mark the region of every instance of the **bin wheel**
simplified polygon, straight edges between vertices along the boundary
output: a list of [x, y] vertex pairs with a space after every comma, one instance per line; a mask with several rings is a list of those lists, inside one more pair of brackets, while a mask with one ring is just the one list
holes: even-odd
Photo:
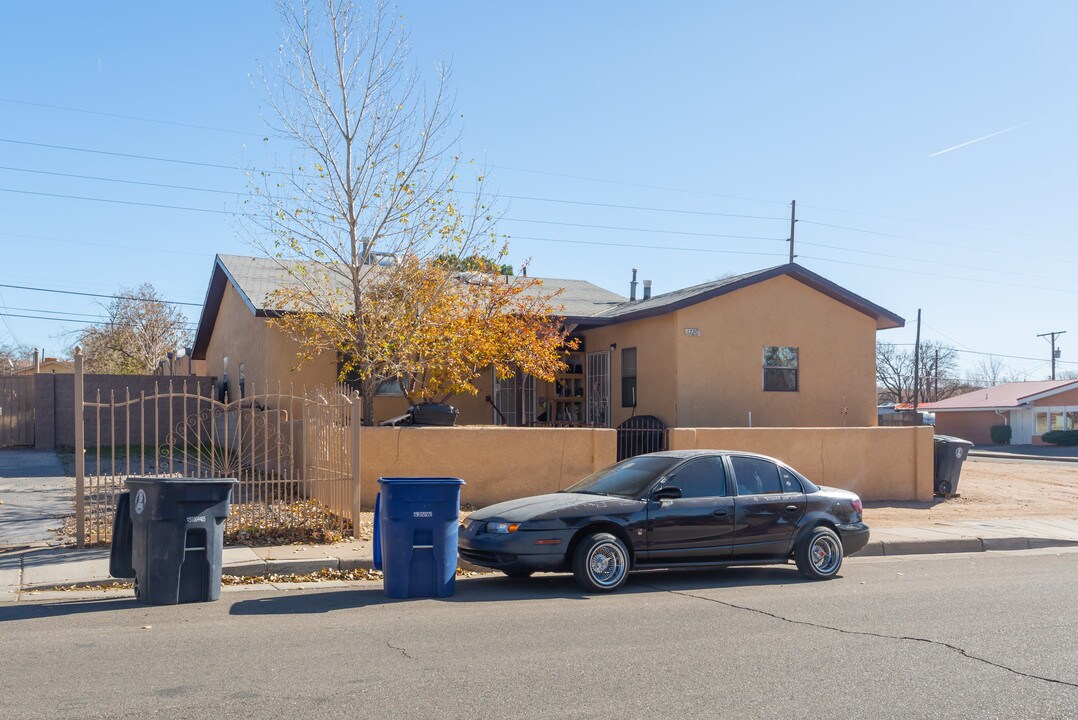
[[952, 489], [951, 484], [948, 480], [944, 480], [939, 483], [939, 490], [940, 494], [945, 495], [949, 495]]
[[502, 570], [503, 573], [510, 578], [517, 579], [526, 579], [531, 577], [534, 573], [534, 571], [526, 570]]
[[794, 554], [794, 558], [799, 571], [804, 577], [814, 580], [824, 580], [833, 578], [838, 572], [842, 564], [843, 556], [843, 547], [838, 535], [828, 527], [821, 525], [813, 528], [798, 542]]
[[140, 589], [137, 577], [134, 580], [134, 593], [136, 599], [140, 599], [141, 595], [140, 594]]

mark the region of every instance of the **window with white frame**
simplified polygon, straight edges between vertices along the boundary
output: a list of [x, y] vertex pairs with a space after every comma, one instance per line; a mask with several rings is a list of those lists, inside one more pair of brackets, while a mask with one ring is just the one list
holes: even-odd
[[764, 346], [763, 351], [763, 391], [797, 392], [799, 388], [799, 351], [798, 347], [778, 346]]

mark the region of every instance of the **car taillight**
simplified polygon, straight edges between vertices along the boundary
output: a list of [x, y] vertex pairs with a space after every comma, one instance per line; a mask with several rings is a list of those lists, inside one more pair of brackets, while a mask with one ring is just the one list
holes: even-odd
[[855, 497], [851, 502], [853, 509], [859, 514], [863, 514], [863, 505], [861, 499]]

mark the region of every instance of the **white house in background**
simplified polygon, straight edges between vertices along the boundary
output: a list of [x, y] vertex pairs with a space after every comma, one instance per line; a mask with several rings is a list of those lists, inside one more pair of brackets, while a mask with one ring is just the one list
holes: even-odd
[[978, 444], [991, 444], [990, 426], [1006, 424], [1012, 427], [1012, 444], [1041, 444], [1040, 436], [1052, 430], [1078, 430], [1078, 380], [1049, 381], [1008, 383], [964, 394], [933, 403], [919, 405], [920, 410], [935, 413], [937, 433], [960, 437]]

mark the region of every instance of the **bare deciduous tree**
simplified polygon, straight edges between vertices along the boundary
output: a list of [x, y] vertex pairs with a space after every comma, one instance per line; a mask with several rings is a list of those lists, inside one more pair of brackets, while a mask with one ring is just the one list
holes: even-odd
[[[924, 403], [945, 399], [963, 391], [966, 386], [958, 377], [958, 355], [955, 349], [938, 342], [930, 341], [921, 344], [919, 376], [920, 382], [919, 402]], [[913, 350], [904, 350], [892, 344], [877, 342], [877, 382], [880, 389], [880, 400], [898, 403], [913, 403], [916, 371]]]
[[103, 306], [108, 316], [106, 324], [88, 326], [79, 332], [76, 343], [84, 349], [86, 372], [106, 374], [152, 374], [160, 361], [166, 357], [168, 352], [189, 344], [191, 335], [184, 315], [177, 307], [166, 302], [149, 283], [145, 283], [136, 288], [121, 288], [116, 298]]
[[407, 281], [408, 274], [394, 272], [402, 259], [429, 261], [446, 252], [458, 257], [499, 252], [482, 173], [477, 171], [470, 192], [459, 191], [462, 164], [455, 150], [459, 135], [455, 128], [455, 112], [449, 94], [450, 70], [440, 65], [432, 88], [423, 85], [408, 61], [408, 40], [396, 11], [382, 0], [370, 4], [369, 13], [353, 0], [279, 2], [278, 7], [284, 30], [279, 62], [274, 68], [260, 68], [266, 99], [276, 116], [278, 134], [296, 148], [288, 167], [275, 174], [254, 173], [249, 177], [258, 197], [245, 214], [245, 225], [258, 245], [290, 274], [291, 286], [277, 300], [282, 309], [304, 314], [319, 326], [308, 329], [296, 321], [280, 326], [305, 346], [301, 362], [321, 352], [337, 352], [344, 360], [342, 373], [360, 377], [366, 424], [373, 422], [373, 402], [378, 383], [392, 375], [397, 359], [386, 354], [400, 339], [385, 343], [377, 335], [382, 325], [372, 320], [394, 308], [372, 307], [371, 285], [379, 283], [381, 297], [394, 294], [386, 286]]
[[967, 384], [973, 387], [983, 388], [1011, 382], [1019, 382], [1029, 380], [1030, 374], [1026, 371], [1019, 370], [1008, 366], [999, 356], [989, 355], [979, 360], [975, 368], [967, 374]]
[[33, 351], [27, 347], [10, 343], [0, 343], [0, 376], [10, 375], [30, 361], [33, 356]]

